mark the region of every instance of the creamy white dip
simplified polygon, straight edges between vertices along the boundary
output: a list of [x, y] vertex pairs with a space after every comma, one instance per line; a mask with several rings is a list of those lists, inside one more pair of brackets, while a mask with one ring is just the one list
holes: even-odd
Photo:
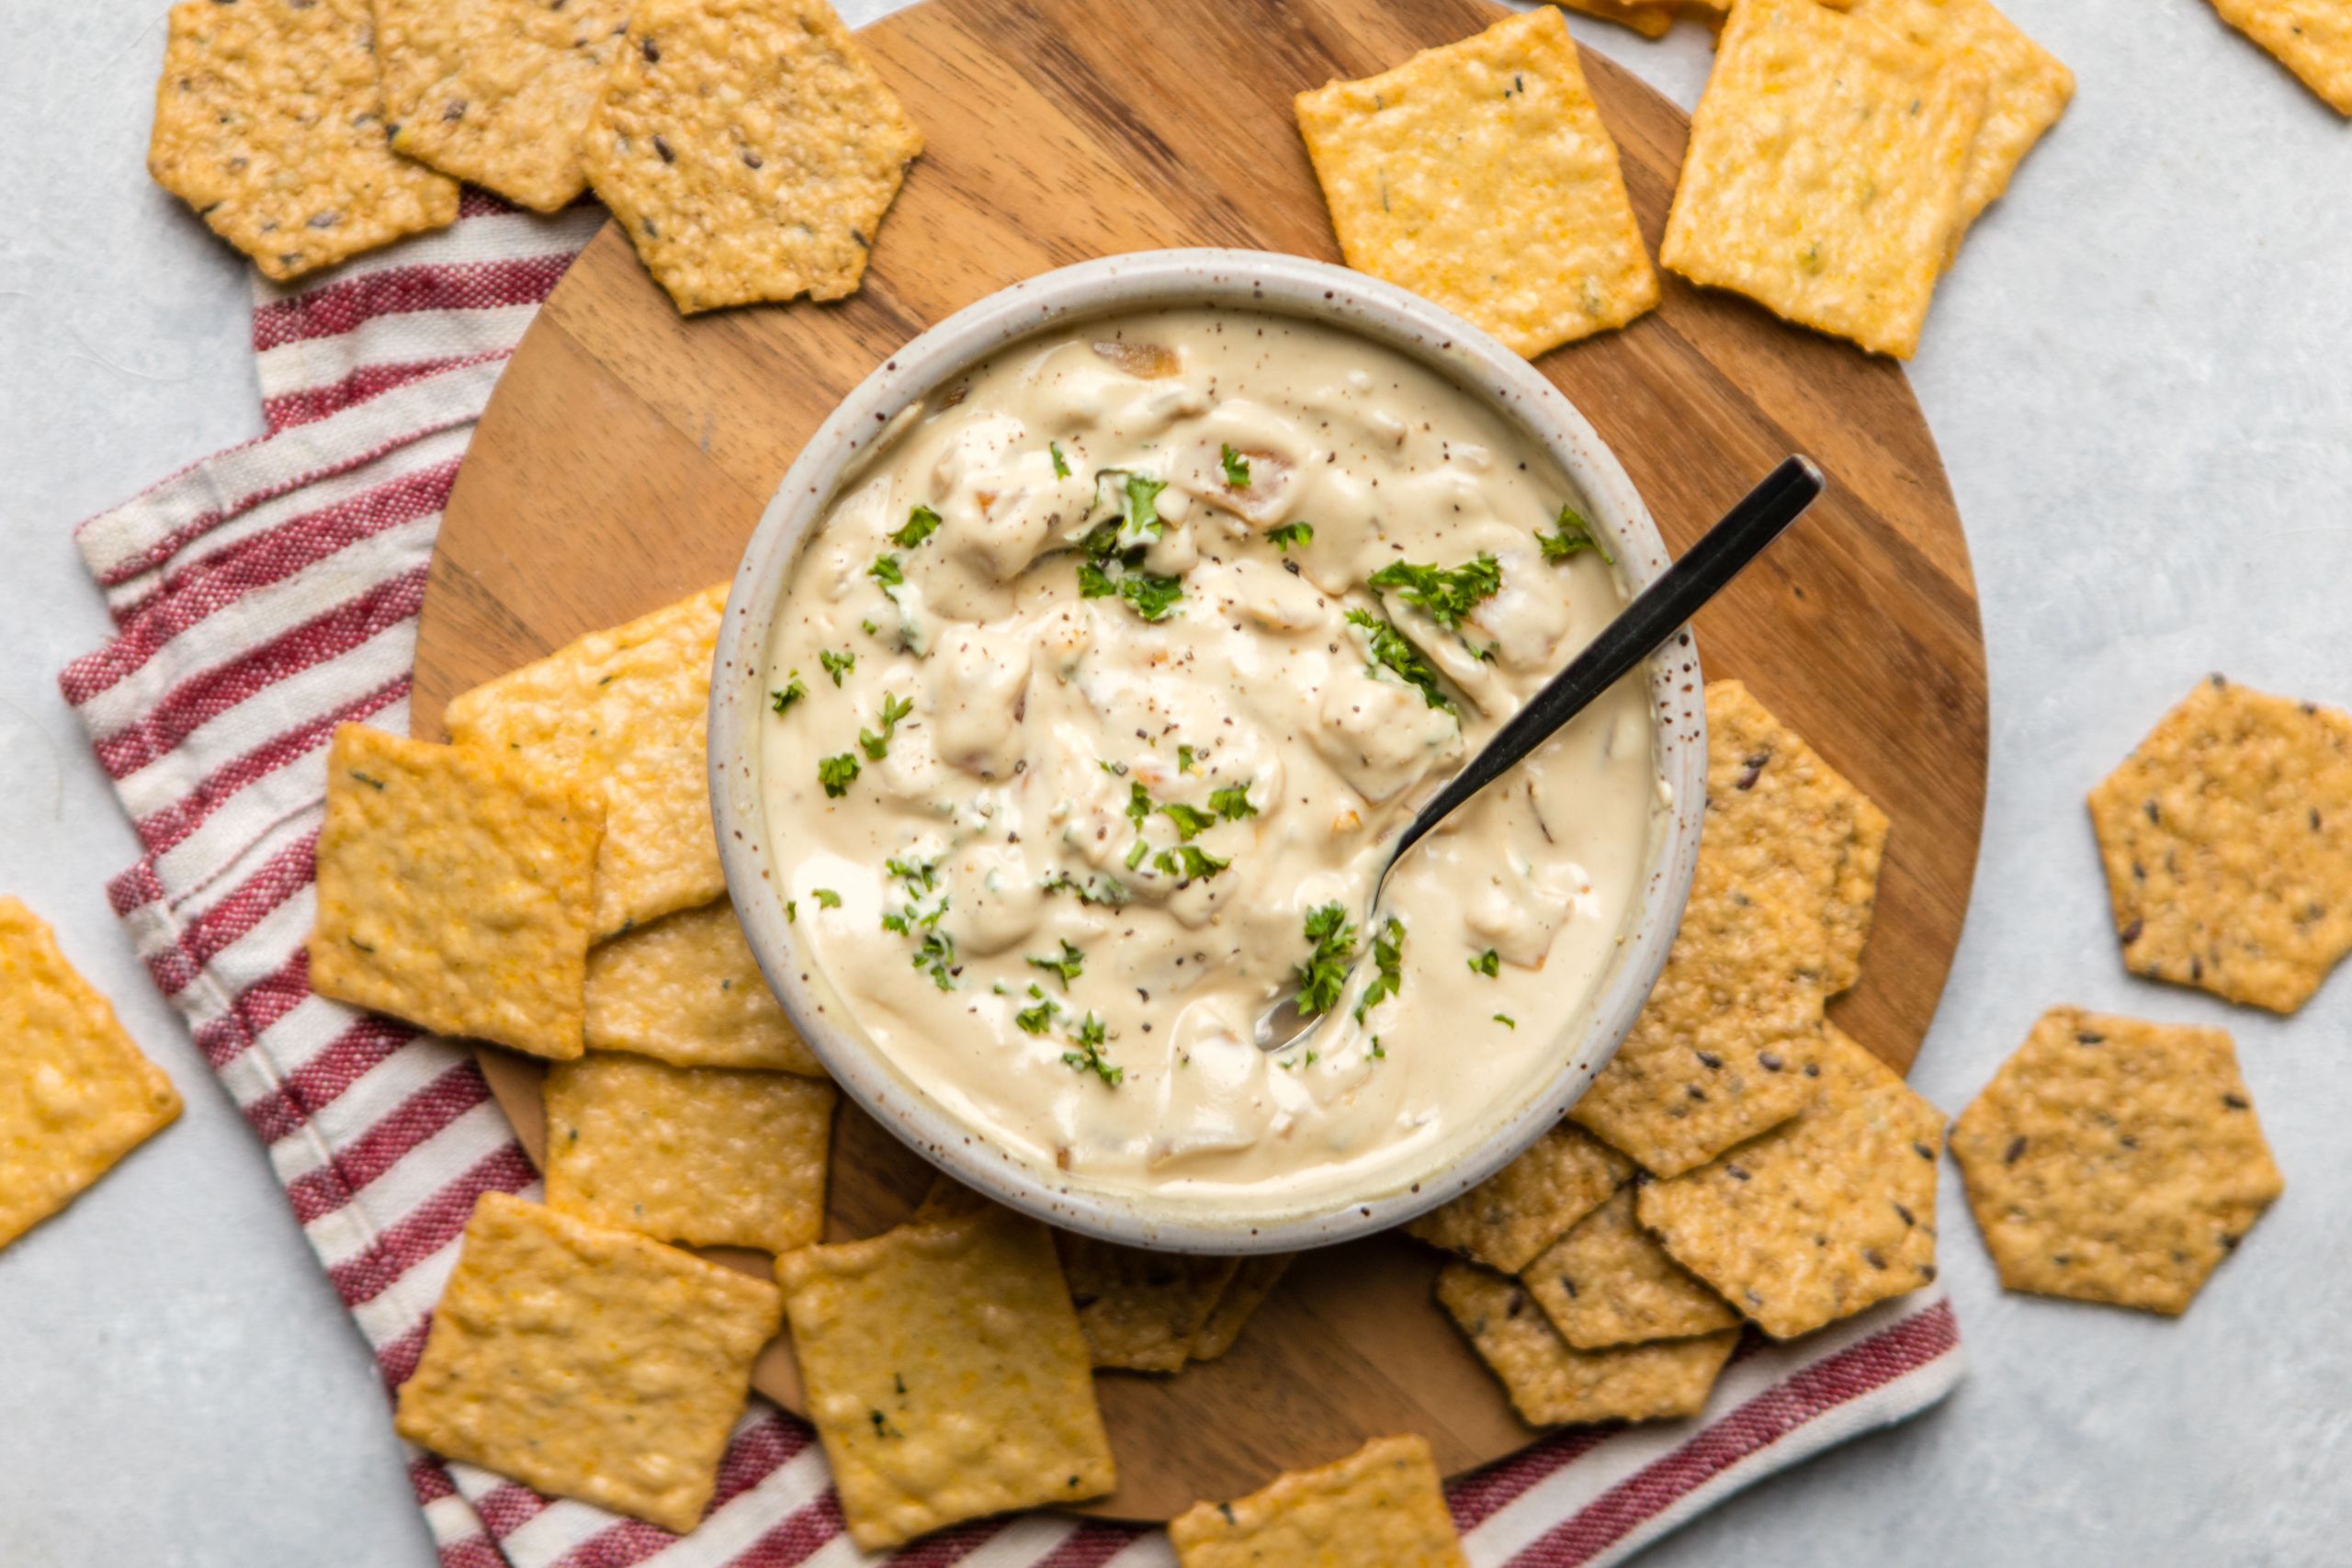
[[[799, 942], [880, 1053], [950, 1112], [1026, 1158], [1114, 1186], [1196, 1196], [1370, 1197], [1437, 1143], [1521, 1101], [1573, 1041], [1626, 929], [1664, 806], [1645, 682], [1632, 677], [1408, 856], [1368, 917], [1370, 884], [1412, 810], [1618, 609], [1623, 594], [1556, 466], [1516, 426], [1416, 361], [1344, 332], [1272, 315], [1205, 310], [1124, 318], [1020, 344], [907, 414], [832, 503], [798, 558], [774, 630], [762, 772], [775, 869]], [[1341, 987], [1305, 1039], [1272, 1055], [1251, 1043], [1256, 1019], [1304, 973]]]

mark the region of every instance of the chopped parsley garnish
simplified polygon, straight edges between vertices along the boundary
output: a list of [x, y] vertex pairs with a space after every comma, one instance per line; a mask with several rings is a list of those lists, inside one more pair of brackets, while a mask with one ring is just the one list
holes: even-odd
[[1121, 520], [1111, 548], [1117, 553], [1145, 547], [1160, 536], [1164, 525], [1157, 511], [1156, 498], [1166, 487], [1165, 482], [1138, 472], [1126, 473], [1122, 487]]
[[956, 965], [956, 951], [953, 937], [934, 928], [926, 930], [912, 959], [912, 966], [929, 973], [939, 989], [947, 990], [954, 988], [953, 971]]
[[1182, 597], [1181, 578], [1129, 570], [1115, 578], [1094, 562], [1081, 562], [1079, 569], [1081, 598], [1117, 597], [1125, 600], [1139, 617], [1149, 624], [1164, 620]]
[[1268, 532], [1267, 538], [1284, 553], [1295, 544], [1303, 547], [1312, 542], [1314, 532], [1312, 525], [1304, 521], [1295, 521], [1277, 526]]
[[1055, 973], [1060, 976], [1066, 988], [1082, 973], [1085, 958], [1084, 952], [1064, 938], [1060, 943], [1059, 956], [1042, 958], [1031, 955], [1025, 959], [1028, 965]]
[[1125, 857], [1125, 863], [1131, 872], [1138, 868], [1149, 852], [1149, 845], [1142, 839], [1138, 838], [1135, 840]]
[[1221, 446], [1220, 463], [1227, 487], [1237, 489], [1245, 489], [1250, 486], [1250, 470], [1249, 461], [1228, 443]]
[[1046, 875], [1040, 883], [1041, 888], [1048, 894], [1065, 890], [1072, 892], [1082, 904], [1118, 908], [1126, 904], [1128, 896], [1126, 887], [1114, 877], [1090, 874], [1083, 883], [1073, 877], [1066, 871]]
[[836, 756], [821, 759], [818, 766], [818, 776], [827, 796], [836, 798], [843, 796], [860, 773], [860, 765], [854, 753], [843, 752]]
[[1154, 803], [1144, 784], [1139, 782], [1133, 782], [1125, 813], [1139, 831], [1154, 808]]
[[885, 868], [892, 875], [905, 884], [910, 894], [916, 897], [936, 888], [936, 861], [910, 862], [893, 857], [886, 860]]
[[881, 733], [861, 729], [858, 738], [859, 744], [868, 761], [880, 761], [886, 757], [899, 720], [910, 715], [913, 710], [911, 702], [901, 699], [892, 694], [886, 694], [880, 713]]
[[1124, 1069], [1109, 1064], [1102, 1050], [1107, 1037], [1105, 1027], [1098, 1016], [1090, 1010], [1072, 1036], [1080, 1049], [1063, 1053], [1062, 1061], [1075, 1070], [1094, 1073], [1107, 1087], [1117, 1088], [1124, 1079]]
[[1045, 995], [1035, 985], [1029, 987], [1029, 993], [1037, 999], [1035, 1004], [1015, 1013], [1015, 1023], [1025, 1032], [1035, 1035], [1046, 1033], [1053, 1019], [1060, 1010], [1060, 1003]]
[[1481, 602], [1499, 591], [1501, 571], [1495, 557], [1482, 551], [1473, 561], [1457, 568], [1444, 569], [1432, 565], [1396, 562], [1381, 569], [1367, 580], [1374, 591], [1394, 591], [1407, 604], [1423, 611], [1441, 626], [1453, 629]]
[[853, 652], [836, 653], [829, 649], [819, 652], [819, 660], [837, 688], [842, 686], [843, 674], [853, 671], [856, 662], [856, 655]]
[[1192, 773], [1195, 755], [1193, 748], [1190, 744], [1180, 744], [1178, 750], [1178, 770], [1180, 773]]
[[795, 703], [807, 696], [807, 689], [797, 670], [791, 672], [786, 687], [771, 692], [773, 711], [781, 716]]
[[837, 892], [829, 888], [817, 888], [812, 891], [812, 896], [820, 907], [829, 908], [840, 908], [842, 900]]
[[1209, 797], [1210, 807], [1222, 818], [1232, 821], [1257, 815], [1256, 809], [1249, 801], [1250, 782], [1239, 784], [1224, 786], [1213, 791]]
[[1586, 549], [1596, 551], [1605, 564], [1612, 566], [1616, 563], [1602, 540], [1594, 533], [1587, 520], [1571, 505], [1563, 503], [1553, 534], [1537, 533], [1536, 537], [1545, 561], [1557, 561], [1568, 558]]
[[797, 901], [787, 899], [785, 906], [788, 923], [797, 923]]
[[1188, 841], [1216, 824], [1216, 818], [1212, 813], [1181, 803], [1173, 803], [1159, 807], [1160, 814], [1169, 818], [1177, 828], [1181, 840]]
[[903, 584], [904, 580], [899, 558], [891, 553], [876, 557], [869, 566], [866, 574], [881, 585], [886, 594]]
[[1494, 1020], [1515, 1031], [1516, 1025], [1515, 1021], [1508, 1014], [1498, 1012], [1493, 1015]]
[[1499, 970], [1499, 957], [1497, 950], [1489, 948], [1477, 956], [1467, 961], [1468, 967], [1474, 972], [1489, 977], [1498, 976]]
[[1208, 853], [1196, 846], [1187, 843], [1171, 850], [1161, 850], [1153, 859], [1154, 867], [1165, 874], [1177, 875], [1185, 881], [1212, 877], [1228, 866], [1229, 861]]
[[1373, 669], [1384, 667], [1421, 692], [1428, 706], [1453, 711], [1453, 706], [1440, 684], [1435, 670], [1406, 637], [1385, 619], [1356, 609], [1348, 611], [1347, 620], [1369, 633]]
[[1049, 450], [1055, 474], [1057, 479], [1070, 478], [1071, 470], [1057, 443], [1049, 442]]
[[907, 524], [890, 536], [891, 541], [902, 548], [910, 549], [920, 545], [940, 527], [942, 520], [937, 513], [927, 506], [918, 505], [911, 509]]
[[1080, 543], [1087, 558], [1078, 565], [1081, 598], [1119, 597], [1144, 621], [1154, 624], [1166, 618], [1182, 598], [1182, 579], [1142, 570], [1143, 551], [1162, 529], [1154, 500], [1165, 483], [1131, 472], [1125, 477], [1121, 514], [1117, 520], [1105, 519], [1090, 529]]
[[1304, 933], [1312, 949], [1306, 960], [1294, 968], [1300, 989], [1296, 1009], [1302, 1017], [1315, 1017], [1329, 1010], [1340, 998], [1356, 953], [1355, 933], [1341, 904], [1333, 901], [1308, 911], [1304, 921]]
[[1360, 1023], [1367, 1010], [1401, 990], [1401, 950], [1405, 938], [1405, 929], [1398, 919], [1390, 916], [1374, 940], [1373, 953], [1377, 975], [1360, 998], [1353, 1015]]

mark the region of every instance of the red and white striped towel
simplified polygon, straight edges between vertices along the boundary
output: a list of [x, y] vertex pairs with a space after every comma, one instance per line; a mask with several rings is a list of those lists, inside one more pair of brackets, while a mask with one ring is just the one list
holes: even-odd
[[[299, 292], [258, 287], [254, 337], [270, 434], [200, 463], [80, 528], [79, 544], [119, 630], [60, 678], [137, 829], [146, 853], [111, 885], [112, 898], [156, 982], [187, 1018], [200, 1049], [261, 1139], [305, 1231], [394, 1389], [412, 1371], [473, 1200], [484, 1190], [530, 1190], [535, 1176], [464, 1048], [311, 996], [304, 963], [328, 735], [348, 719], [405, 729], [416, 619], [435, 530], [471, 431], [533, 311], [601, 219], [592, 208], [537, 219], [469, 191], [456, 228], [358, 262]], [[1962, 1356], [1951, 1307], [1937, 1292], [1890, 1303], [1799, 1346], [1759, 1348], [1732, 1365], [1703, 1419], [1656, 1427], [1563, 1433], [1452, 1488], [1453, 1506], [1474, 1564], [1610, 1563], [1756, 1478], [1937, 1401], [1961, 1374]], [[692, 1568], [854, 1562], [819, 1448], [799, 1421], [755, 1401], [735, 1434], [710, 1517], [685, 1539], [412, 1450], [410, 1476], [447, 1568], [607, 1568], [649, 1562]], [[1142, 1567], [1171, 1562], [1163, 1536], [1043, 1515], [956, 1529], [899, 1554], [900, 1563]]]

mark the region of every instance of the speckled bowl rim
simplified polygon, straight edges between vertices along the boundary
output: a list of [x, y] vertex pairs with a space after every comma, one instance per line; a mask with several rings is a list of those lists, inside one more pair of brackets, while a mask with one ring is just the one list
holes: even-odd
[[838, 1083], [866, 1112], [935, 1166], [995, 1199], [1054, 1224], [1109, 1240], [1167, 1250], [1245, 1254], [1329, 1245], [1400, 1224], [1492, 1175], [1559, 1120], [1628, 1033], [1666, 958], [1687, 897], [1700, 837], [1705, 779], [1705, 718], [1695, 643], [1687, 626], [1651, 663], [1653, 736], [1670, 797], [1647, 857], [1644, 897], [1579, 1033], [1567, 1038], [1557, 1069], [1517, 1106], [1496, 1106], [1478, 1128], [1372, 1192], [1254, 1210], [1198, 1200], [1170, 1201], [1035, 1166], [937, 1103], [867, 1041], [817, 964], [802, 964], [772, 879], [769, 825], [760, 789], [760, 734], [771, 627], [795, 558], [844, 474], [907, 406], [1020, 339], [1100, 316], [1208, 304], [1327, 321], [1406, 353], [1498, 410], [1550, 451], [1611, 544], [1622, 581], [1636, 592], [1665, 568], [1668, 556], [1643, 502], [1614, 456], [1572, 403], [1520, 355], [1450, 312], [1396, 288], [1340, 267], [1284, 254], [1204, 248], [1138, 253], [1087, 262], [1023, 280], [962, 310], [899, 349], [852, 392], [804, 446], [761, 518], [733, 581], [716, 650], [709, 719], [709, 784], [726, 880], [752, 952], [797, 1029]]

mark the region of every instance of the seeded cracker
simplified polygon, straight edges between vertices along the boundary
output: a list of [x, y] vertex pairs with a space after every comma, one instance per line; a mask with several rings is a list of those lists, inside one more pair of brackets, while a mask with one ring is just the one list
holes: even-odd
[[286, 281], [409, 234], [447, 227], [458, 215], [458, 183], [392, 152], [381, 111], [368, 0], [241, 0], [235, 4], [187, 0], [172, 8], [147, 162], [153, 179], [189, 205], [214, 231], [251, 257], [266, 277]]
[[1716, 682], [1707, 688], [1709, 739], [1708, 801], [1692, 890], [1665, 968], [1634, 1029], [1569, 1115], [1660, 1176], [1677, 1175], [1794, 1115], [1809, 1096], [1799, 1076], [1816, 1050], [1824, 995], [1857, 963], [1884, 832], [1864, 830], [1877, 811], [1736, 682]]
[[1632, 1172], [1625, 1158], [1578, 1128], [1563, 1123], [1546, 1132], [1529, 1150], [1484, 1182], [1405, 1226], [1408, 1233], [1421, 1241], [1506, 1272], [1515, 1272], [1608, 1197]]
[[1720, 1296], [1672, 1260], [1657, 1239], [1643, 1229], [1636, 1217], [1634, 1189], [1628, 1185], [1579, 1223], [1525, 1269], [1521, 1280], [1568, 1344], [1582, 1350], [1695, 1336], [1739, 1326], [1740, 1317]]
[[1214, 1360], [1230, 1350], [1252, 1315], [1274, 1289], [1295, 1258], [1294, 1254], [1263, 1254], [1241, 1258], [1238, 1269], [1189, 1346], [1188, 1356], [1193, 1360]]
[[479, 754], [348, 724], [337, 728], [329, 752], [325, 818], [317, 844], [317, 917], [309, 944], [309, 981], [317, 994], [399, 1017], [435, 1032], [470, 1036], [558, 1060], [581, 1055], [591, 875], [602, 830], [602, 804], [561, 777], [509, 756]]
[[2049, 1011], [1953, 1127], [1952, 1145], [1980, 1229], [2007, 1288], [2176, 1314], [2184, 1312], [2212, 1270], [2284, 1190], [2238, 1068], [2233, 1041], [2221, 1030], [2161, 1025], [2058, 1007]]
[[841, 299], [858, 288], [879, 225], [922, 141], [919, 130], [824, 0], [640, 0], [632, 17], [625, 51], [590, 122], [582, 151], [589, 179], [630, 237], [648, 269], [685, 313], [763, 300]]
[[683, 1066], [761, 1068], [821, 1078], [824, 1071], [790, 1023], [758, 967], [729, 901], [722, 897], [707, 905], [665, 917], [593, 947], [588, 957], [585, 998], [585, 1040], [590, 1050], [634, 1053]]
[[0, 1247], [70, 1202], [136, 1146], [178, 1117], [183, 1103], [169, 1079], [140, 1053], [106, 1001], [64, 959], [49, 927], [18, 900], [0, 896]]
[[1625, 26], [1646, 39], [1657, 39], [1671, 29], [1676, 15], [1675, 5], [1649, 3], [1645, 0], [1559, 0], [1566, 8]]
[[537, 765], [603, 787], [606, 798], [605, 834], [595, 867], [594, 931], [601, 939], [675, 910], [706, 904], [725, 893], [708, 803], [705, 732], [710, 668], [726, 589], [720, 585], [619, 627], [586, 636], [553, 654], [453, 698], [445, 716], [453, 741], [465, 748], [525, 756]]
[[2338, 113], [2352, 117], [2352, 12], [2339, 0], [2212, 0], [2223, 21], [2243, 32], [2283, 63]]
[[698, 1246], [735, 1246], [781, 1252], [815, 1243], [822, 1235], [831, 1123], [838, 1093], [831, 1084], [773, 1072], [670, 1066], [645, 1058], [594, 1053], [551, 1069], [543, 1090], [548, 1119], [547, 1201], [557, 1211], [665, 1240]]
[[1261, 1490], [1227, 1504], [1199, 1503], [1168, 1525], [1180, 1568], [1323, 1568], [1327, 1565], [1380, 1564], [1384, 1568], [1464, 1568], [1464, 1558], [1428, 1443], [1417, 1435], [1377, 1438], [1350, 1456], [1313, 1470], [1284, 1473]]
[[1680, 1418], [1699, 1414], [1739, 1337], [1736, 1330], [1650, 1344], [1597, 1350], [1577, 1350], [1561, 1337], [1520, 1282], [1457, 1261], [1442, 1270], [1437, 1288], [1441, 1303], [1504, 1384], [1520, 1416], [1532, 1426]]
[[1086, 1346], [1046, 1227], [992, 1204], [933, 1222], [903, 1226], [870, 1240], [802, 1249], [778, 1259], [798, 1365], [852, 1537], [866, 1551], [888, 1547], [952, 1523], [1014, 1509], [1076, 1502], [1109, 1492], [1115, 1483], [1114, 1463], [1098, 1410]]
[[401, 1436], [444, 1456], [487, 1468], [546, 1493], [580, 1499], [683, 1533], [695, 1528], [711, 1496], [729, 1429], [745, 1404], [752, 1359], [777, 1330], [781, 1307], [775, 1286], [629, 1233], [593, 1225], [495, 1190], [479, 1199], [416, 1371], [401, 1390], [395, 1426]]
[[376, 51], [395, 149], [541, 212], [561, 209], [586, 188], [578, 147], [609, 62], [619, 51], [629, 0], [375, 0]]
[[1683, 1176], [1645, 1184], [1637, 1190], [1636, 1213], [1676, 1259], [1776, 1338], [1792, 1338], [1887, 1298], [1922, 1287], [1935, 1278], [1937, 1159], [1942, 1137], [1941, 1115], [1863, 1048], [1831, 1026], [1826, 1032], [1811, 1100], [1799, 1117]]
[[1172, 1372], [1183, 1367], [1192, 1343], [1236, 1276], [1238, 1258], [1148, 1251], [1059, 1232], [1056, 1239], [1072, 1300], [1094, 1365], [1138, 1371]]
[[1526, 356], [1631, 321], [1658, 302], [1657, 282], [1633, 217], [1615, 148], [1586, 86], [1574, 42], [1558, 13], [1545, 6], [1364, 81], [1336, 82], [1296, 96], [1295, 112], [1347, 264], [1454, 310]]
[[1660, 254], [1661, 264], [1699, 284], [1743, 292], [1788, 320], [1855, 341], [1866, 349], [1907, 358], [1916, 348], [1934, 287], [1962, 225], [1962, 192], [1986, 100], [1985, 71], [1973, 62], [1944, 60], [1879, 25], [1806, 0], [1740, 0], [1722, 35], [1717, 60], [1699, 105]]
[[2091, 792], [2089, 802], [2126, 966], [2139, 975], [2202, 987], [2231, 1000], [2291, 1013], [2308, 998], [2352, 943], [2352, 716], [2255, 692], [2213, 676], [2166, 715], [2127, 761]]

